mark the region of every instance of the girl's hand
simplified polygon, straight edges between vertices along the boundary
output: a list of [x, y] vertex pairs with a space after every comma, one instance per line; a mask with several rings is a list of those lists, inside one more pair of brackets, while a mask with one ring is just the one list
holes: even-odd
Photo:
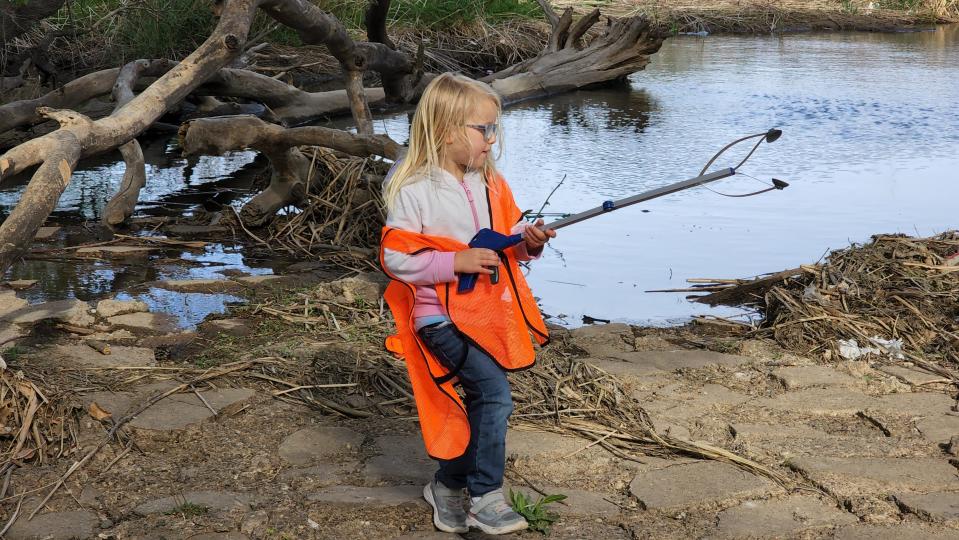
[[528, 249], [533, 250], [539, 249], [552, 238], [556, 238], [556, 234], [555, 230], [547, 230], [545, 231], [540, 228], [544, 225], [543, 219], [538, 219], [533, 225], [525, 229], [524, 238]]
[[454, 272], [470, 274], [477, 273], [490, 275], [494, 272], [487, 267], [495, 267], [499, 265], [500, 259], [493, 250], [482, 248], [471, 248], [456, 253], [454, 257]]

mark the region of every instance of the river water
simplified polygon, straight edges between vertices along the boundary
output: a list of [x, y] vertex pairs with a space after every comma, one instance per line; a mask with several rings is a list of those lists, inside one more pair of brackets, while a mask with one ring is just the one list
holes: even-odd
[[[735, 278], [782, 270], [817, 261], [827, 251], [866, 241], [875, 233], [933, 234], [959, 226], [959, 27], [942, 27], [933, 31], [890, 34], [842, 33], [747, 37], [680, 37], [667, 40], [647, 69], [630, 77], [629, 85], [619, 89], [577, 93], [511, 107], [503, 116], [505, 139], [501, 167], [522, 209], [537, 209], [565, 174], [567, 179], [551, 198], [547, 211], [574, 212], [697, 175], [710, 156], [735, 138], [777, 127], [784, 135], [772, 145], [763, 145], [739, 171], [768, 183], [772, 176], [790, 182], [788, 189], [748, 198], [726, 198], [699, 187], [564, 228], [540, 261], [534, 263], [528, 278], [546, 313], [566, 316], [574, 325], [583, 314], [608, 319], [657, 324], [679, 323], [696, 314], [736, 315], [736, 310], [709, 308], [687, 301], [684, 294], [643, 292], [647, 290], [689, 287], [686, 278]], [[737, 194], [764, 188], [754, 179], [738, 176], [709, 185], [715, 191]], [[398, 118], [379, 126], [402, 141], [405, 119]], [[734, 166], [744, 151], [713, 166]]]
[[[687, 287], [686, 278], [737, 278], [777, 271], [816, 261], [829, 251], [864, 242], [876, 233], [932, 234], [959, 227], [959, 26], [920, 32], [887, 34], [839, 33], [746, 37], [682, 36], [668, 39], [648, 67], [617, 88], [580, 92], [516, 105], [503, 113], [505, 140], [500, 166], [522, 208], [537, 210], [563, 176], [567, 178], [551, 199], [546, 212], [576, 212], [619, 198], [695, 176], [714, 152], [738, 137], [775, 127], [784, 130], [781, 140], [761, 147], [733, 178], [638, 205], [566, 228], [531, 268], [528, 278], [547, 315], [578, 325], [582, 316], [657, 325], [680, 323], [697, 314], [738, 315], [739, 311], [689, 303], [681, 293], [649, 293], [645, 290]], [[108, 162], [78, 174], [61, 202], [60, 213], [89, 212], [98, 205], [76, 201], [105, 200], [123, 171]], [[193, 190], [244, 174], [255, 165], [252, 153], [239, 153], [225, 158], [207, 158], [186, 177]], [[152, 198], [184, 189], [184, 163], [166, 148], [150, 179]], [[408, 133], [406, 113], [377, 121], [376, 129], [404, 142]], [[726, 198], [713, 191], [735, 194], [758, 190], [773, 177], [788, 181], [790, 188], [747, 198]], [[715, 163], [714, 168], [736, 165], [743, 152]], [[10, 204], [16, 196], [0, 192], [0, 203]], [[239, 254], [234, 265], [244, 267]]]

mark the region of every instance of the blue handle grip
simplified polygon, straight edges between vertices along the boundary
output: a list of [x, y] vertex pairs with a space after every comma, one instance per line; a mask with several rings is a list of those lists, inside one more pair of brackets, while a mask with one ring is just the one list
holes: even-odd
[[458, 281], [457, 292], [462, 293], [471, 291], [475, 286], [478, 279], [479, 274], [474, 273], [472, 274], [461, 274]]
[[[509, 247], [517, 244], [524, 240], [522, 234], [511, 235], [507, 236], [487, 228], [479, 230], [469, 243], [469, 248], [481, 248], [490, 249], [499, 253]], [[457, 293], [465, 293], [473, 290], [478, 280], [479, 274], [460, 274], [458, 282]], [[498, 270], [495, 266], [491, 278], [491, 282], [495, 284], [498, 280]]]

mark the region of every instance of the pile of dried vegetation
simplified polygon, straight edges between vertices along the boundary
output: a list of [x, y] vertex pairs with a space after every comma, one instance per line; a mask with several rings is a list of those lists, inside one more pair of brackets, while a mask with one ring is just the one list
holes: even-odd
[[772, 337], [783, 347], [801, 354], [821, 357], [828, 361], [850, 356], [843, 348], [855, 341], [858, 346], [872, 348], [873, 354], [894, 360], [909, 361], [959, 384], [959, 232], [951, 231], [933, 237], [915, 238], [902, 235], [877, 235], [868, 243], [832, 252], [823, 262], [753, 280], [695, 280], [704, 283], [695, 288], [711, 294], [692, 298], [711, 304], [739, 305], [757, 308], [763, 319], [747, 334]]

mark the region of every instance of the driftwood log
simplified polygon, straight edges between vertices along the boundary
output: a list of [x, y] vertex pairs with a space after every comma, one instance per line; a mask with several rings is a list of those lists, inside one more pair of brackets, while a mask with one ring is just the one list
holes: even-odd
[[600, 18], [600, 10], [595, 10], [573, 24], [572, 8], [567, 8], [562, 16], [558, 16], [545, 0], [539, 0], [551, 23], [552, 29], [548, 45], [539, 56], [483, 78], [503, 97], [506, 103], [565, 92], [619, 79], [645, 68], [649, 61], [649, 56], [659, 50], [663, 40], [651, 27], [649, 21], [643, 17], [632, 17], [609, 20], [604, 33], [593, 39], [586, 47], [582, 43], [583, 37]]
[[[0, 132], [51, 120], [59, 123], [59, 129], [28, 141], [0, 155], [0, 182], [26, 170], [33, 172], [17, 206], [0, 226], [0, 270], [5, 270], [18, 259], [58, 201], [80, 159], [119, 148], [127, 166], [121, 188], [107, 206], [103, 223], [113, 226], [125, 221], [132, 212], [145, 179], [143, 157], [135, 138], [167, 112], [178, 109], [187, 97], [200, 102], [201, 113], [245, 109], [222, 98], [252, 101], [265, 108], [268, 122], [248, 115], [193, 120], [183, 125], [180, 136], [188, 153], [218, 154], [243, 148], [254, 148], [269, 157], [273, 170], [271, 185], [244, 207], [241, 218], [251, 225], [261, 224], [286, 204], [294, 204], [305, 195], [304, 185], [310, 173], [310, 162], [297, 147], [304, 145], [323, 146], [354, 155], [380, 155], [395, 160], [405, 149], [384, 135], [374, 136], [370, 102], [406, 103], [416, 100], [431, 76], [422, 74], [422, 64], [394, 47], [385, 31], [389, 0], [372, 1], [366, 19], [371, 43], [354, 42], [338, 20], [305, 0], [213, 0], [219, 21], [207, 40], [179, 63], [166, 60], [138, 60], [120, 68], [101, 71], [81, 77], [42, 97], [0, 106]], [[575, 23], [569, 10], [559, 17], [543, 2], [553, 28], [548, 46], [538, 57], [486, 78], [507, 103], [576, 89], [623, 77], [644, 67], [663, 40], [651, 33], [647, 21], [640, 17], [612, 20], [585, 45], [583, 39], [600, 17], [597, 10]], [[311, 93], [241, 67], [250, 25], [258, 9], [297, 32], [306, 44], [324, 44], [341, 65], [345, 90]], [[349, 111], [354, 116], [357, 134], [317, 127], [289, 127], [318, 118]], [[112, 91], [116, 106], [111, 115], [95, 121], [71, 109]], [[364, 89], [363, 72], [372, 68], [384, 83], [383, 88]]]
[[[587, 46], [583, 46], [582, 38], [599, 19], [600, 13], [596, 10], [573, 24], [571, 9], [567, 9], [560, 18], [545, 2], [541, 2], [553, 27], [549, 43], [542, 53], [533, 59], [482, 79], [491, 84], [506, 104], [573, 90], [617, 79], [644, 68], [663, 41], [652, 32], [646, 18], [636, 17], [611, 21], [602, 35], [596, 38]], [[291, 144], [324, 146], [359, 156], [378, 155], [393, 159], [397, 142], [380, 147], [391, 154], [380, 153], [368, 143], [348, 147], [341, 146], [346, 137], [335, 138], [326, 133], [286, 130], [265, 124], [257, 124], [254, 138], [234, 134], [252, 128], [255, 119], [242, 117], [193, 122], [184, 126], [180, 133], [183, 140], [192, 140], [191, 151], [220, 154], [251, 147], [262, 152], [270, 159], [274, 169], [270, 185], [245, 205], [239, 216], [248, 226], [261, 226], [282, 207], [300, 202], [309, 169], [301, 166], [307, 159], [296, 150], [283, 150]], [[232, 91], [222, 88], [215, 88], [218, 93], [236, 95], [239, 88], [250, 88], [260, 80], [269, 85], [278, 84], [272, 78], [243, 72], [244, 82], [234, 81]], [[407, 90], [417, 97], [430, 77], [426, 76], [416, 87]], [[341, 145], [337, 147], [322, 143], [322, 139], [337, 140]], [[326, 105], [334, 102], [325, 96], [316, 100]], [[303, 98], [299, 97], [290, 102], [298, 105]], [[288, 109], [284, 114], [295, 117], [295, 113]], [[301, 165], [290, 168], [291, 161]], [[276, 95], [283, 91], [277, 87]]]
[[[236, 98], [255, 101], [267, 107], [271, 113], [270, 118], [286, 126], [298, 125], [322, 118], [350, 112], [350, 100], [345, 90], [337, 90], [321, 92], [307, 92], [265, 75], [244, 69], [222, 68], [212, 75], [192, 92], [192, 96], [207, 97]], [[74, 109], [95, 98], [108, 95], [113, 91], [122, 68], [112, 68], [91, 73], [76, 79], [55, 90], [37, 98], [12, 102], [0, 106], [0, 134], [16, 128], [25, 127], [48, 121], [37, 112], [40, 107], [63, 109]], [[177, 62], [161, 59], [149, 60], [139, 60], [131, 64], [147, 62], [134, 82], [134, 90], [142, 90], [175, 66]], [[365, 89], [369, 103], [375, 104], [383, 101], [385, 96], [383, 87]], [[217, 111], [207, 110], [203, 115], [212, 116]]]
[[[337, 90], [313, 93], [304, 91], [268, 76], [242, 69], [222, 69], [197, 89], [196, 94], [204, 95], [248, 99], [257, 101], [268, 107], [277, 121], [286, 126], [298, 125], [321, 118], [351, 112], [351, 99], [346, 90]], [[369, 103], [383, 102], [385, 95], [383, 87], [365, 89], [366, 98]]]
[[[122, 223], [133, 214], [141, 190], [146, 182], [145, 162], [142, 150], [136, 139], [132, 139], [118, 148], [124, 160], [125, 169], [119, 190], [105, 207], [102, 222], [106, 227], [111, 228]], [[151, 67], [151, 62], [144, 60], [139, 60], [127, 64], [121, 70], [116, 80], [112, 94], [116, 104], [116, 109], [120, 109], [134, 98], [134, 86], [141, 73]]]
[[[0, 106], [0, 134], [15, 128], [36, 124], [46, 120], [37, 111], [42, 107], [62, 109], [74, 109], [94, 98], [110, 94], [122, 68], [111, 68], [82, 76], [38, 98], [13, 102]], [[139, 74], [143, 77], [158, 77], [169, 71], [177, 63], [166, 60], [155, 60]]]

